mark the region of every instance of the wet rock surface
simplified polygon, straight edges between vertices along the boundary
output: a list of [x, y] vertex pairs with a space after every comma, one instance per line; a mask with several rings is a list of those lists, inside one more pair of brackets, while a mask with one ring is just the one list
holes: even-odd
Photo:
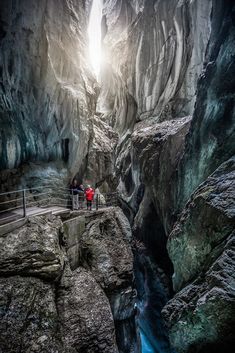
[[229, 353], [235, 341], [233, 336], [235, 301], [234, 275], [235, 257], [234, 239], [235, 219], [234, 207], [235, 203], [234, 193], [235, 171], [235, 161], [233, 157], [223, 164], [196, 190], [170, 235], [168, 242], [169, 253], [174, 266], [174, 272], [173, 281], [175, 288], [178, 292], [174, 298], [167, 304], [163, 311], [170, 328], [170, 340], [179, 352], [215, 351], [217, 343], [219, 348]]
[[234, 229], [235, 225], [235, 197], [234, 193], [235, 185], [235, 159], [233, 158], [220, 166], [196, 191], [191, 198], [181, 215], [179, 222], [176, 223], [168, 239], [168, 251], [174, 266], [174, 272], [173, 283], [177, 291], [201, 272], [210, 265], [223, 249], [224, 242]]
[[[142, 120], [151, 116], [155, 116], [162, 120], [191, 115], [195, 98], [196, 85], [202, 66], [210, 31], [210, 16], [212, 1], [199, 1], [189, 2], [172, 0], [168, 1], [145, 0], [129, 1], [104, 1], [104, 48], [107, 64], [105, 65], [101, 74], [102, 79], [101, 94], [102, 101], [100, 109], [106, 114], [111, 111], [117, 121], [116, 126], [120, 132], [125, 125], [124, 133], [136, 120], [136, 115]], [[136, 113], [130, 114], [134, 107], [136, 101]]]
[[233, 1], [228, 1], [224, 7], [224, 1], [215, 1], [213, 7], [212, 26], [212, 30], [203, 71], [198, 82], [197, 92], [198, 92], [189, 135], [187, 136], [186, 145], [186, 151], [179, 167], [179, 173], [176, 198], [176, 209], [181, 210], [195, 189], [201, 183], [224, 162], [230, 158], [235, 154], [234, 134], [235, 120], [234, 105], [235, 93], [235, 79], [233, 62], [235, 53], [235, 48], [234, 44], [235, 36], [234, 16], [235, 8]]
[[191, 283], [178, 292], [175, 296], [166, 306], [162, 312], [169, 326], [171, 344], [180, 352], [214, 352], [222, 351], [228, 353], [232, 351], [235, 343], [234, 334], [234, 329], [235, 322], [234, 318], [235, 304], [234, 274], [235, 258], [235, 235], [233, 231], [221, 245], [220, 254], [217, 259], [213, 262], [207, 271], [199, 274], [196, 280]]
[[[132, 136], [132, 140], [134, 159], [138, 160], [140, 171], [140, 178], [148, 192], [149, 203], [153, 203], [155, 209], [167, 234], [172, 225], [173, 204], [174, 196], [173, 180], [176, 168], [184, 150], [184, 145], [185, 137], [189, 129], [191, 120], [190, 116], [180, 119], [168, 121], [161, 123], [156, 123], [153, 118], [136, 124]], [[142, 209], [140, 204], [139, 211], [141, 213], [136, 215], [136, 227], [138, 222], [143, 220]], [[161, 191], [166, 190], [165, 193]]]

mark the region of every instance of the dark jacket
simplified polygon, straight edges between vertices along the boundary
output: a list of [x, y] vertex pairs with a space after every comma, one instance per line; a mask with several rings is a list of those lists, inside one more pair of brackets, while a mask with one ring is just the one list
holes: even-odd
[[74, 186], [72, 183], [70, 186], [70, 193], [72, 194], [73, 192], [73, 195], [78, 195], [79, 192], [78, 191], [79, 186]]

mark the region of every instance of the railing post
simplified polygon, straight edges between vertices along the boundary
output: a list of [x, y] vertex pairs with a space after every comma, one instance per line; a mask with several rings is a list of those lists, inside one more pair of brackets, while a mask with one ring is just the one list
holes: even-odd
[[25, 218], [27, 216], [26, 207], [26, 192], [24, 188], [22, 192], [23, 192], [23, 217]]
[[97, 194], [96, 197], [96, 210], [98, 210], [99, 206], [99, 194]]
[[74, 211], [74, 193], [72, 188], [72, 211]]

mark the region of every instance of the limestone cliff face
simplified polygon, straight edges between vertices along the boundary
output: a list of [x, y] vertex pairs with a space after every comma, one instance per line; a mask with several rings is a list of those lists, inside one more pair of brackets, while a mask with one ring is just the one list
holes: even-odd
[[84, 163], [84, 159], [88, 151], [88, 143], [91, 136], [91, 117], [94, 111], [95, 99], [94, 82], [87, 63], [87, 36], [86, 32], [89, 6], [89, 2], [83, 1], [35, 1], [24, 0], [19, 2], [13, 1], [1, 1], [0, 8], [0, 71], [1, 75], [0, 88], [0, 138], [1, 170], [16, 168], [26, 162], [60, 162], [60, 168], [64, 164], [70, 175], [75, 174]]
[[[25, 225], [13, 231], [0, 235], [1, 264], [0, 281], [0, 351], [6, 353], [27, 352], [70, 353], [74, 352], [87, 353], [113, 353], [136, 352], [137, 342], [135, 334], [134, 310], [135, 292], [133, 288], [133, 258], [130, 244], [131, 234], [129, 223], [119, 208], [110, 208], [109, 210], [99, 211], [93, 213], [67, 214], [64, 225], [59, 217], [51, 216], [36, 216], [27, 221]], [[131, 338], [125, 341], [126, 336]]]
[[[129, 128], [137, 119], [144, 119], [150, 116], [156, 116], [160, 120], [170, 119], [191, 114], [194, 105], [197, 80], [201, 71], [206, 48], [210, 32], [210, 23], [211, 1], [195, 1], [191, 2], [174, 0], [168, 1], [129, 1], [104, 1], [104, 17], [103, 22], [105, 61], [102, 73], [101, 110], [106, 114], [116, 115], [116, 125], [118, 130], [122, 131], [124, 125]], [[136, 111], [132, 111], [136, 103]]]
[[202, 74], [198, 83], [197, 91], [198, 91], [191, 128], [186, 143], [186, 151], [179, 168], [178, 185], [176, 197], [176, 208], [181, 209], [196, 187], [202, 182], [222, 163], [231, 157], [235, 154], [234, 133], [235, 122], [234, 103], [235, 96], [234, 87], [235, 87], [233, 58], [235, 53], [234, 40], [235, 40], [234, 13], [235, 10], [233, 2], [228, 2], [225, 7], [223, 2], [215, 1], [212, 20], [212, 31], [207, 52], [207, 56]]

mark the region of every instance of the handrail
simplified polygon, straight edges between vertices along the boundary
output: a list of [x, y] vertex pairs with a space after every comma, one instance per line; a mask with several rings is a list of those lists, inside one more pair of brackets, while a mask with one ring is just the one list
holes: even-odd
[[[76, 196], [70, 188], [57, 187], [55, 190], [50, 186], [39, 186], [37, 187], [21, 189], [0, 193], [0, 210], [0, 223], [6, 221], [11, 218], [17, 217], [26, 218], [29, 207], [36, 207], [44, 208], [57, 206], [74, 210], [77, 209], [86, 209], [86, 200], [85, 195], [76, 194]], [[96, 192], [91, 207], [97, 209], [104, 207], [108, 207], [117, 205], [118, 197], [118, 192], [104, 193]], [[22, 209], [22, 216], [20, 211], [18, 210]]]

